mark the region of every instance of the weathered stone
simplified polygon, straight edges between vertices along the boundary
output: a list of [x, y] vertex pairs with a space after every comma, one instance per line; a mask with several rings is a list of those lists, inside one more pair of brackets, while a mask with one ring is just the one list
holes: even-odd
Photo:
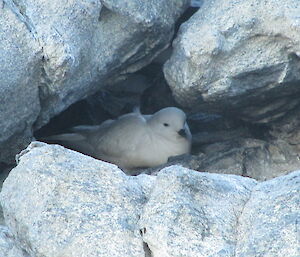
[[[98, 90], [108, 83], [112, 83], [122, 77], [139, 69], [147, 64], [161, 51], [168, 46], [173, 33], [174, 23], [187, 6], [187, 0], [176, 1], [172, 0], [156, 1], [147, 1], [142, 4], [138, 1], [81, 1], [75, 0], [64, 2], [57, 0], [51, 2], [42, 0], [36, 1], [26, 0], [26, 14], [34, 26], [37, 34], [42, 43], [44, 59], [43, 74], [44, 84], [41, 88], [42, 92], [42, 112], [36, 124], [44, 124], [51, 117], [75, 102]], [[169, 8], [160, 8], [166, 4]]]
[[27, 29], [26, 24], [20, 22], [14, 13], [5, 5], [0, 10], [0, 74], [1, 78], [0, 83], [0, 126], [1, 130], [0, 137], [0, 162], [10, 162], [14, 159], [14, 155], [23, 147], [30, 142], [32, 138], [30, 130], [37, 117], [40, 110], [40, 105], [38, 95], [38, 84], [40, 72], [39, 66], [41, 63], [41, 48], [34, 38], [34, 35]]
[[194, 161], [194, 166], [196, 162], [199, 165], [193, 169], [202, 171], [226, 174], [233, 174], [247, 176], [262, 181], [277, 177], [298, 169], [300, 162], [298, 155], [295, 151], [295, 148], [284, 141], [278, 140], [268, 142], [261, 140], [250, 138], [245, 139], [233, 140], [225, 142], [213, 144], [206, 147], [204, 151], [205, 154], [200, 156], [197, 161]]
[[232, 175], [224, 175], [201, 173], [175, 166], [171, 166], [158, 174], [150, 199], [146, 204], [143, 211], [140, 222], [140, 226], [143, 233], [143, 238], [152, 252], [152, 257], [199, 256], [234, 256], [236, 240], [236, 226], [245, 204], [250, 197], [251, 191], [256, 184], [255, 180]]
[[300, 22], [299, 17], [300, 7], [297, 0], [288, 0], [284, 1], [272, 0], [265, 1], [255, 0], [241, 0], [235, 1], [219, 0], [217, 1], [206, 1], [196, 14], [187, 22], [182, 25], [178, 36], [174, 43], [174, 49], [172, 57], [166, 64], [164, 70], [166, 79], [170, 85], [177, 100], [182, 104], [195, 110], [208, 111], [214, 111], [234, 115], [248, 121], [259, 123], [266, 123], [282, 117], [290, 110], [299, 105], [300, 81]]
[[278, 256], [295, 257], [300, 256], [300, 170], [285, 176], [279, 177], [275, 179], [258, 184], [252, 192], [251, 197], [244, 207], [243, 212], [239, 219], [237, 234], [236, 256], [242, 257], [255, 256], [273, 257]]
[[[0, 191], [1, 193], [2, 186], [4, 181], [7, 177], [9, 173], [9, 171], [13, 168], [11, 167], [5, 167], [5, 166], [0, 164]], [[4, 224], [5, 223], [4, 220], [2, 208], [0, 203], [0, 226]]]
[[254, 180], [231, 175], [223, 175], [199, 173], [179, 167], [173, 166], [159, 173], [150, 199], [146, 204], [140, 221], [140, 225], [144, 240], [148, 245], [153, 257], [206, 256], [236, 256], [240, 257], [261, 256], [280, 256], [297, 257], [300, 253], [299, 241], [300, 195], [300, 171], [268, 181], [256, 184]]
[[0, 257], [30, 257], [30, 256], [16, 246], [16, 242], [14, 241], [13, 237], [9, 231], [7, 227], [3, 226], [0, 225]]
[[234, 175], [204, 173], [191, 170], [178, 166], [171, 166], [164, 169], [155, 176], [141, 175], [130, 178], [115, 166], [57, 146], [34, 142], [18, 156], [18, 166], [12, 170], [5, 182], [0, 197], [0, 201], [3, 207], [6, 223], [11, 232], [11, 240], [7, 241], [7, 235], [3, 244], [5, 249], [20, 247], [28, 254], [35, 257], [72, 256], [98, 256], [162, 257], [205, 256], [232, 257], [273, 256], [298, 257], [300, 252], [299, 245], [300, 191], [300, 171], [260, 183], [252, 179]]
[[137, 178], [127, 176], [115, 166], [66, 149], [60, 146], [52, 146], [40, 143], [32, 143], [28, 149], [21, 154], [19, 165], [12, 171], [4, 183], [1, 195], [1, 201], [6, 222], [24, 249], [33, 256], [74, 256], [131, 256], [144, 256], [143, 244], [137, 226], [141, 209], [149, 194], [150, 186], [154, 179], [150, 177], [146, 180], [144, 175]]
[[299, 132], [300, 126], [300, 108], [294, 110], [275, 122], [273, 122], [267, 126], [246, 124], [242, 122], [231, 122], [230, 120], [219, 117], [210, 120], [204, 115], [192, 119], [191, 128], [199, 132], [193, 134], [193, 152], [194, 156], [176, 161], [189, 169], [217, 173], [242, 175], [262, 181], [286, 174], [292, 171], [299, 169], [300, 165], [299, 150], [300, 136]]

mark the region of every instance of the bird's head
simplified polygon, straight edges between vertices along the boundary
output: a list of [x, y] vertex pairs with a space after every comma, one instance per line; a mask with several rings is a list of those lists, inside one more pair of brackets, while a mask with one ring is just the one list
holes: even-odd
[[191, 134], [188, 126], [186, 120], [186, 116], [184, 112], [178, 108], [174, 107], [167, 107], [155, 113], [149, 118], [147, 122], [153, 131], [163, 137], [169, 140], [173, 141], [177, 141], [186, 140], [191, 141]]

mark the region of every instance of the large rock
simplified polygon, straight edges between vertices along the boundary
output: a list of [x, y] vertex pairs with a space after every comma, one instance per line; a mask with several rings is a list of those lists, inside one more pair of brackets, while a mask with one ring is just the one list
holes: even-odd
[[[108, 81], [113, 82], [122, 75], [136, 71], [148, 63], [161, 51], [168, 46], [173, 33], [174, 23], [187, 6], [187, 0], [176, 1], [172, 0], [157, 1], [157, 0], [148, 1], [142, 4], [138, 1], [115, 1], [111, 0], [101, 1], [82, 1], [74, 0], [65, 2], [63, 6], [61, 1], [33, 1], [27, 0], [26, 13], [34, 25], [38, 36], [42, 39], [44, 59], [44, 78], [47, 84], [43, 85], [44, 98], [48, 101], [42, 101], [44, 105], [39, 120], [44, 125], [43, 119], [47, 119], [76, 101], [85, 97], [105, 85]], [[170, 8], [161, 8], [165, 4]]]
[[297, 257], [300, 253], [299, 242], [300, 186], [300, 171], [268, 181], [256, 184], [253, 180], [231, 175], [203, 174], [173, 166], [159, 173], [150, 199], [146, 204], [140, 222], [144, 240], [152, 251], [152, 257], [197, 256], [201, 257], [210, 256], [226, 257], [233, 256], [243, 257], [266, 256], [270, 257], [281, 256]]
[[250, 256], [274, 256], [299, 257], [299, 233], [300, 171], [265, 182], [259, 183], [252, 179], [239, 176], [203, 173], [176, 166], [171, 166], [159, 172], [157, 176], [140, 175], [135, 177], [128, 177], [115, 166], [63, 148], [59, 146], [52, 146], [40, 143], [32, 143], [28, 149], [21, 154], [18, 166], [10, 174], [4, 183], [0, 198], [4, 213], [6, 223], [16, 241], [16, 245], [21, 246], [29, 255], [46, 257], [61, 256], [86, 256], [90, 257], [135, 256], [169, 257], [190, 256], [202, 257], [211, 256]]
[[255, 187], [251, 194], [251, 197], [244, 207], [243, 212], [239, 219], [237, 234], [236, 256], [242, 257], [255, 256], [273, 257], [278, 256], [295, 257], [300, 256], [300, 226], [299, 222], [300, 216], [300, 171], [296, 171], [288, 175], [264, 182]]
[[264, 123], [278, 119], [299, 104], [300, 82], [300, 22], [299, 17], [300, 7], [297, 0], [287, 0], [283, 1], [273, 0], [262, 1], [258, 0], [241, 0], [235, 1], [220, 0], [216, 1], [206, 1], [196, 14], [187, 22], [182, 25], [178, 36], [174, 44], [174, 51], [172, 57], [166, 64], [164, 70], [166, 79], [170, 85], [177, 100], [182, 104], [196, 110], [214, 111], [235, 116], [251, 122]]
[[[142, 176], [137, 179], [127, 176], [115, 166], [66, 149], [60, 146], [48, 146], [32, 144], [29, 146], [34, 149], [21, 158], [19, 165], [11, 171], [3, 186], [1, 203], [3, 207], [6, 223], [18, 239], [23, 248], [31, 255], [48, 257], [59, 256], [104, 256], [144, 256], [143, 243], [138, 232], [137, 224], [141, 210], [149, 194], [150, 185], [154, 178], [145, 181]], [[14, 201], [7, 201], [9, 197]]]
[[0, 57], [1, 65], [0, 100], [1, 104], [0, 123], [2, 130], [0, 137], [1, 152], [0, 161], [8, 161], [7, 156], [11, 157], [31, 140], [31, 128], [36, 129], [47, 123], [51, 117], [59, 113], [73, 103], [88, 96], [106, 85], [118, 80], [146, 65], [168, 45], [173, 35], [175, 21], [188, 6], [188, 0], [153, 0], [144, 2], [136, 1], [119, 1], [107, 0], [103, 1], [77, 0], [65, 1], [55, 0], [51, 1], [39, 0], [4, 0], [1, 10], [0, 25], [1, 50]]
[[40, 107], [38, 86], [40, 74], [40, 70], [38, 68], [41, 64], [42, 57], [41, 48], [32, 35], [24, 23], [20, 21], [14, 13], [4, 5], [4, 8], [1, 8], [0, 23], [0, 74], [1, 78], [0, 83], [0, 126], [1, 130], [0, 137], [0, 161], [6, 161], [10, 162], [14, 159], [14, 155], [19, 151], [21, 147], [29, 143], [31, 139], [31, 133], [30, 129], [37, 118], [40, 111]]
[[140, 222], [143, 234], [143, 238], [152, 252], [152, 257], [191, 256], [234, 256], [236, 240], [236, 233], [238, 218], [242, 213], [244, 206], [250, 197], [252, 189], [257, 185], [254, 180], [232, 175], [203, 174], [176, 166], [172, 166], [159, 173], [150, 199], [145, 206]]

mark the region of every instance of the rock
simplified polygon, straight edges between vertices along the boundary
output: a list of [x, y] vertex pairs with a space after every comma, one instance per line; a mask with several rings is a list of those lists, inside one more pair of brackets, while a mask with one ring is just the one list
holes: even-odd
[[0, 100], [1, 104], [0, 123], [3, 132], [0, 137], [0, 161], [11, 162], [15, 154], [26, 146], [32, 139], [32, 129], [36, 130], [47, 123], [49, 119], [63, 111], [72, 104], [121, 79], [146, 65], [168, 46], [173, 35], [175, 22], [188, 6], [188, 0], [175, 1], [171, 0], [153, 0], [142, 3], [138, 0], [121, 2], [110, 0], [101, 1], [89, 0], [74, 0], [63, 2], [58, 0], [50, 1], [40, 0], [36, 1], [30, 0], [4, 0], [0, 21], [2, 50], [0, 54], [1, 65]]
[[274, 138], [287, 142], [287, 143], [295, 148], [293, 152], [298, 153], [300, 149], [300, 132], [299, 134], [300, 128], [300, 105], [299, 107], [289, 113], [283, 117], [270, 125], [270, 135]]
[[30, 257], [30, 256], [16, 246], [16, 242], [14, 241], [13, 237], [9, 231], [7, 227], [3, 226], [0, 225], [0, 257]]
[[158, 175], [150, 199], [146, 204], [143, 211], [140, 222], [140, 226], [143, 233], [143, 238], [152, 252], [152, 257], [191, 256], [234, 256], [235, 247], [236, 225], [246, 203], [250, 197], [251, 191], [256, 184], [255, 180], [232, 175], [224, 175], [201, 173], [182, 168], [178, 166], [172, 166], [161, 171]]
[[198, 164], [198, 167], [193, 169], [209, 172], [241, 175], [262, 181], [277, 177], [278, 176], [286, 174], [297, 169], [300, 164], [299, 155], [295, 152], [295, 148], [282, 140], [277, 140], [269, 142], [252, 138], [248, 138], [244, 139], [240, 139], [209, 145], [204, 150], [205, 154], [200, 156], [197, 161], [192, 162]]
[[263, 256], [267, 253], [280, 252], [280, 256], [297, 257], [297, 237], [299, 221], [300, 181], [300, 171], [268, 181], [260, 183], [252, 179], [239, 176], [198, 172], [178, 166], [171, 166], [162, 170], [157, 176], [141, 175], [133, 177], [127, 176], [115, 166], [58, 146], [35, 142], [18, 156], [18, 166], [13, 169], [4, 183], [0, 198], [3, 208], [6, 222], [15, 240], [15, 244], [32, 256], [82, 256], [129, 256], [133, 257], [144, 256], [152, 257], [207, 256]]
[[299, 256], [299, 204], [300, 198], [299, 189], [300, 175], [299, 171], [269, 181], [256, 184], [254, 180], [243, 178], [238, 176], [198, 173], [178, 167], [173, 166], [159, 173], [150, 199], [146, 204], [140, 222], [144, 240], [152, 251], [152, 257], [189, 256], [282, 256], [294, 257]]
[[203, 0], [191, 0], [191, 7], [201, 7], [203, 3]]
[[[6, 222], [24, 249], [32, 256], [74, 256], [144, 256], [143, 243], [138, 232], [137, 223], [142, 208], [145, 202], [154, 178], [145, 179], [146, 174], [137, 178], [127, 176], [115, 166], [66, 149], [60, 146], [52, 146], [40, 143], [31, 145], [20, 157], [19, 165], [12, 171], [4, 183], [1, 195], [1, 201]], [[12, 202], [7, 199], [14, 199]]]
[[3, 211], [1, 205], [0, 206], [0, 226], [5, 224], [3, 213]]
[[239, 219], [239, 224], [237, 234], [236, 256], [242, 257], [255, 256], [263, 256], [267, 257], [280, 256], [284, 256], [293, 257], [300, 256], [300, 170], [285, 176], [279, 177], [275, 179], [258, 184], [251, 193], [251, 197], [244, 207], [243, 212]]
[[249, 126], [249, 124], [237, 123], [231, 123], [228, 128], [224, 119], [214, 120], [210, 123], [202, 119], [199, 123], [199, 127], [195, 126], [196, 130], [201, 132], [193, 134], [193, 142], [194, 156], [184, 160], [176, 162], [191, 169], [202, 171], [218, 173], [233, 174], [247, 176], [261, 181], [270, 179], [290, 172], [299, 169], [300, 161], [299, 155], [300, 147], [300, 136], [299, 132], [300, 128], [300, 108], [298, 107], [281, 118], [267, 126]]
[[20, 21], [16, 15], [5, 5], [1, 8], [0, 23], [0, 74], [1, 78], [0, 83], [0, 125], [1, 129], [0, 138], [0, 162], [12, 162], [16, 153], [23, 147], [31, 141], [32, 137], [30, 129], [38, 116], [40, 109], [40, 104], [38, 100], [38, 85], [40, 73], [38, 68], [41, 64], [42, 55], [40, 47], [24, 23]]
[[173, 54], [170, 59], [165, 65], [164, 70], [165, 76], [177, 100], [194, 111], [198, 110], [212, 112], [212, 111], [238, 117], [244, 120], [254, 123], [268, 123], [282, 117], [289, 111], [299, 105], [300, 59], [300, 22], [299, 17], [300, 7], [297, 0], [280, 1], [276, 0], [261, 1], [255, 0], [221, 1], [204, 1], [203, 5], [191, 19], [182, 25], [179, 33], [173, 45], [174, 49]]
[[[182, 0], [176, 3], [172, 0], [158, 1], [152, 1], [142, 4], [138, 1], [125, 1], [120, 2], [111, 0], [101, 1], [84, 1], [72, 0], [62, 6], [61, 1], [56, 0], [51, 2], [41, 0], [27, 3], [26, 10], [36, 29], [38, 37], [43, 40], [44, 70], [44, 78], [46, 82], [42, 87], [43, 97], [42, 112], [36, 124], [44, 124], [51, 117], [75, 102], [98, 90], [108, 83], [112, 83], [128, 73], [132, 73], [147, 64], [161, 51], [168, 45], [173, 33], [174, 23], [187, 6], [187, 0]], [[49, 17], [49, 23], [42, 22], [40, 17]], [[161, 8], [160, 5], [168, 5], [169, 8]]]

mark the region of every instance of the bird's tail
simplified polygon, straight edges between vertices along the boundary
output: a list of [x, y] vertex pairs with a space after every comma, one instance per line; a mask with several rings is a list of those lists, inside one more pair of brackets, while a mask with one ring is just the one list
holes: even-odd
[[77, 133], [65, 133], [67, 134], [62, 134], [54, 135], [47, 137], [43, 138], [43, 140], [48, 141], [79, 141], [84, 140], [85, 138], [84, 136]]

